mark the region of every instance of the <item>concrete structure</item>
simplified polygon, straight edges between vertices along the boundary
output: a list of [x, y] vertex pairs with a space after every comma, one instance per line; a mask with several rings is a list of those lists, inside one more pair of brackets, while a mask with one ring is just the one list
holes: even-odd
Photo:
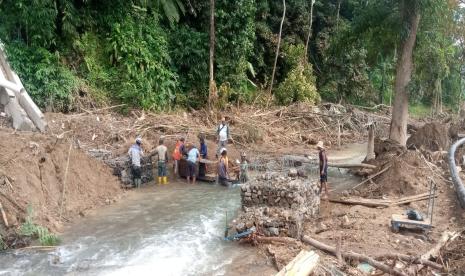
[[29, 131], [38, 130], [42, 132], [46, 130], [47, 125], [43, 114], [27, 93], [19, 77], [11, 68], [8, 63], [3, 49], [0, 46], [0, 104], [3, 108], [7, 116], [11, 117], [14, 129], [25, 131]]

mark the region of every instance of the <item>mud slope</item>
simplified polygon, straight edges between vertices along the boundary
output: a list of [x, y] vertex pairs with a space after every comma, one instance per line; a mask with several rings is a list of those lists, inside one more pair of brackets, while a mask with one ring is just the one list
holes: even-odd
[[[119, 181], [104, 164], [88, 156], [74, 145], [70, 148], [71, 141], [35, 133], [13, 133], [11, 129], [0, 129], [0, 201], [3, 205], [11, 224], [19, 225], [26, 215], [26, 210], [29, 203], [33, 208], [36, 222], [48, 227], [52, 230], [59, 230], [61, 222], [68, 221], [85, 210], [109, 203], [122, 192], [119, 186]], [[62, 212], [62, 219], [60, 219], [60, 213], [62, 202], [63, 187], [69, 151], [70, 157], [68, 173], [66, 182]]]

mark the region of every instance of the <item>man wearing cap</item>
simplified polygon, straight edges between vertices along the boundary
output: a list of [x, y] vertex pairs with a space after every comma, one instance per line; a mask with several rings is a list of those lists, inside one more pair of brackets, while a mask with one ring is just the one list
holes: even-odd
[[325, 194], [325, 198], [327, 198], [328, 197], [327, 180], [328, 160], [324, 146], [323, 142], [319, 141], [317, 144], [317, 148], [319, 152], [319, 163], [320, 183], [320, 187], [319, 191], [320, 195], [324, 187]]
[[167, 170], [166, 168], [168, 160], [168, 150], [166, 146], [164, 144], [164, 138], [160, 137], [159, 141], [159, 145], [155, 148], [155, 150], [151, 155], [151, 156], [158, 155], [158, 160], [157, 164], [158, 168], [158, 184], [166, 184], [168, 183], [167, 176]]
[[141, 137], [137, 137], [134, 144], [131, 146], [128, 152], [129, 157], [131, 162], [131, 166], [134, 184], [135, 187], [140, 188], [141, 182], [141, 159], [143, 156], [143, 151], [141, 147], [142, 141]]
[[216, 132], [217, 134], [217, 138], [218, 146], [216, 155], [217, 159], [219, 154], [220, 156], [222, 148], [226, 148], [229, 137], [230, 139], [229, 126], [226, 121], [225, 117], [222, 117], [221, 122], [217, 128]]

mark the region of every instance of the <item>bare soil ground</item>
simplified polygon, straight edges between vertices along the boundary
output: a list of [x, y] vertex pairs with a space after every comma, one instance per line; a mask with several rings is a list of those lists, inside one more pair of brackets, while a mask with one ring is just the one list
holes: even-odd
[[[160, 136], [165, 136], [170, 152], [177, 138], [183, 136], [189, 141], [197, 143], [200, 132], [206, 135], [211, 159], [217, 147], [214, 140], [215, 126], [221, 114], [203, 111], [175, 112], [168, 114], [151, 114], [135, 111], [126, 116], [104, 110], [77, 114], [46, 114], [50, 130], [45, 134], [15, 132], [7, 127], [8, 121], [2, 120], [0, 131], [0, 147], [3, 153], [0, 157], [0, 199], [14, 228], [20, 225], [26, 214], [26, 208], [30, 203], [34, 208], [36, 221], [54, 231], [59, 230], [62, 223], [68, 221], [90, 209], [117, 200], [125, 192], [119, 188], [119, 181], [104, 164], [89, 157], [86, 153], [93, 149], [109, 150], [114, 155], [124, 155], [136, 136], [143, 136], [145, 150], [150, 151], [155, 147]], [[371, 198], [396, 198], [428, 191], [428, 177], [433, 177], [438, 185], [438, 193], [434, 213], [434, 229], [429, 233], [406, 231], [394, 233], [390, 230], [389, 219], [392, 214], [401, 214], [407, 207], [426, 212], [426, 201], [412, 203], [408, 206], [399, 206], [382, 209], [345, 205], [326, 202], [322, 203], [320, 217], [306, 223], [305, 234], [332, 245], [341, 237], [344, 248], [367, 254], [397, 252], [419, 255], [425, 252], [434, 245], [444, 230], [463, 230], [465, 217], [458, 207], [443, 154], [434, 150], [444, 150], [448, 141], [436, 136], [443, 130], [438, 126], [433, 125], [433, 131], [422, 131], [414, 121], [416, 132], [413, 144], [417, 150], [407, 151], [384, 145], [384, 150], [377, 151], [377, 159], [372, 163], [378, 166], [378, 171], [389, 166], [386, 172], [347, 195]], [[278, 156], [284, 154], [310, 154], [314, 152], [313, 145], [320, 140], [324, 140], [330, 154], [340, 140], [341, 144], [366, 141], [365, 122], [372, 120], [378, 121], [377, 136], [386, 137], [389, 119], [388, 112], [364, 112], [352, 107], [345, 107], [338, 105], [324, 105], [317, 107], [296, 105], [262, 110], [254, 107], [232, 108], [224, 113], [231, 123], [233, 143], [230, 153], [232, 159], [238, 158], [240, 151], [247, 151], [250, 155]], [[294, 246], [272, 244], [259, 246], [259, 250], [273, 261], [279, 269], [297, 255], [300, 249], [309, 247], [300, 243]], [[458, 242], [445, 248], [443, 259], [458, 276], [463, 269], [463, 235]], [[323, 260], [316, 274], [326, 276], [331, 269], [338, 268], [353, 276], [362, 274], [352, 266], [340, 263], [334, 258], [319, 251]], [[70, 143], [72, 146], [63, 201], [62, 195]], [[462, 128], [459, 123], [455, 132], [460, 132]], [[59, 213], [63, 202], [62, 218]], [[338, 133], [338, 125], [343, 126]]]

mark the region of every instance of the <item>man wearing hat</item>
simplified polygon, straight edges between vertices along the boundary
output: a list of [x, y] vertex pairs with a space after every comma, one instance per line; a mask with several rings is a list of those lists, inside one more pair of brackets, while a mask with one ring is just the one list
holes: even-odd
[[129, 149], [128, 153], [131, 163], [132, 172], [134, 184], [135, 187], [140, 188], [141, 182], [141, 159], [143, 156], [143, 151], [141, 147], [142, 141], [141, 137], [137, 137], [134, 144]]
[[320, 187], [319, 191], [320, 195], [324, 187], [325, 193], [325, 198], [327, 198], [328, 197], [327, 180], [328, 160], [324, 145], [322, 141], [317, 142], [317, 148], [319, 152], [319, 162], [320, 182]]

